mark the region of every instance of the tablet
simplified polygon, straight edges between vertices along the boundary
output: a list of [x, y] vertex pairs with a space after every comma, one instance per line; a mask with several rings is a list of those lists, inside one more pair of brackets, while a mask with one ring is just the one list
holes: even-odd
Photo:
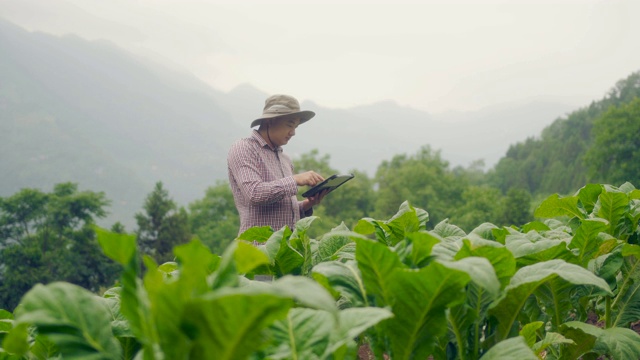
[[348, 174], [342, 175], [334, 174], [320, 183], [309, 189], [309, 190], [302, 194], [303, 197], [311, 197], [324, 190], [328, 190], [332, 191], [354, 177], [354, 174]]

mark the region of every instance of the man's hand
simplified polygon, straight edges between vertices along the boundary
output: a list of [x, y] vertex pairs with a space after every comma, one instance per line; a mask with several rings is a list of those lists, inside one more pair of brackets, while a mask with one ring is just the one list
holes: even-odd
[[310, 209], [314, 206], [320, 204], [322, 200], [331, 190], [324, 190], [320, 192], [313, 196], [309, 197], [303, 201], [302, 206], [304, 211], [308, 211]]
[[323, 177], [317, 173], [313, 171], [309, 171], [302, 173], [294, 175], [293, 176], [293, 177], [297, 185], [300, 186], [308, 185], [309, 186], [314, 186], [319, 183], [325, 180], [324, 179]]

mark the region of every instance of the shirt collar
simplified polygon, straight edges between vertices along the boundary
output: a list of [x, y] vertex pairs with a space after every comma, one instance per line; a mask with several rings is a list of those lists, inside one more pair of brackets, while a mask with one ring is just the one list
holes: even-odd
[[254, 129], [251, 135], [253, 139], [257, 141], [262, 148], [267, 148], [272, 151], [275, 151], [282, 152], [283, 150], [281, 146], [276, 147], [275, 149], [269, 145], [263, 137], [262, 137], [258, 131]]

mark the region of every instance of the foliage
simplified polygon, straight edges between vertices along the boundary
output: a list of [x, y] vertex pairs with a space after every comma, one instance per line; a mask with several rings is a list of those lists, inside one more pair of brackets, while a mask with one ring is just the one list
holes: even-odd
[[159, 262], [165, 262], [173, 260], [172, 248], [176, 245], [187, 242], [191, 237], [188, 222], [188, 214], [184, 208], [178, 209], [177, 205], [169, 196], [168, 192], [163, 186], [162, 182], [157, 182], [152, 192], [147, 196], [144, 206], [145, 213], [137, 213], [135, 217], [138, 225], [137, 236], [142, 253], [151, 255]]
[[[549, 220], [508, 227], [485, 223], [468, 233], [444, 220], [429, 230], [429, 213], [404, 202], [389, 220], [361, 219], [352, 231], [342, 224], [315, 240], [308, 235], [315, 218], [301, 219], [293, 232], [286, 227], [275, 231], [267, 227], [249, 229], [217, 256], [196, 239], [173, 248], [176, 261], [158, 265], [148, 255], [143, 258], [148, 271], [141, 276], [136, 236], [95, 229], [105, 253], [124, 267], [120, 286], [107, 290], [102, 297], [62, 281], [33, 287], [24, 297], [14, 314], [1, 312], [2, 356], [18, 359], [34, 357], [44, 347], [49, 357], [124, 359], [205, 359], [214, 354], [221, 359], [353, 359], [359, 346], [366, 343], [379, 358], [499, 359], [516, 355], [524, 359], [640, 358], [640, 336], [628, 327], [640, 319], [638, 288], [640, 246], [636, 244], [640, 230], [640, 191], [627, 182], [619, 187], [590, 183], [568, 198], [552, 195], [540, 204], [534, 215]], [[251, 281], [252, 275], [267, 271], [275, 276], [273, 283]], [[591, 313], [604, 319], [602, 328], [587, 322]]]
[[585, 161], [589, 168], [589, 175], [597, 181], [610, 181], [614, 183], [621, 183], [629, 179], [640, 179], [640, 140], [637, 136], [640, 132], [640, 97], [635, 100], [617, 107], [611, 107], [608, 111], [595, 121], [593, 129], [594, 137], [593, 145], [589, 148], [585, 156]]
[[[638, 177], [625, 177], [620, 172], [628, 175], [633, 174], [633, 168], [637, 162], [621, 160], [632, 157], [634, 140], [637, 133], [637, 110], [633, 110], [638, 105], [630, 105], [634, 100], [640, 97], [640, 72], [635, 72], [617, 83], [604, 98], [554, 121], [551, 125], [544, 129], [540, 138], [529, 138], [525, 141], [510, 146], [506, 154], [488, 174], [489, 185], [499, 188], [504, 194], [512, 187], [523, 189], [534, 195], [556, 193], [566, 194], [588, 182], [588, 178], [605, 183], [621, 183]], [[611, 173], [603, 170], [609, 160], [618, 159]], [[614, 124], [624, 124], [617, 129]], [[604, 144], [616, 146], [605, 148]], [[622, 170], [629, 166], [630, 171]]]
[[202, 242], [210, 248], [215, 253], [221, 253], [237, 235], [239, 224], [239, 217], [234, 203], [233, 194], [227, 181], [219, 181], [213, 186], [208, 188], [203, 199], [197, 200], [189, 204], [189, 224], [191, 233], [198, 236]]
[[90, 227], [95, 218], [105, 217], [104, 207], [108, 205], [104, 194], [87, 191], [79, 191], [77, 185], [72, 183], [56, 184], [51, 194], [35, 189], [24, 189], [9, 198], [0, 198], [0, 305], [6, 309], [13, 309], [23, 294], [37, 283], [45, 283], [55, 280], [67, 281], [97, 292], [101, 286], [111, 285], [118, 275], [118, 268], [99, 251], [93, 232]]

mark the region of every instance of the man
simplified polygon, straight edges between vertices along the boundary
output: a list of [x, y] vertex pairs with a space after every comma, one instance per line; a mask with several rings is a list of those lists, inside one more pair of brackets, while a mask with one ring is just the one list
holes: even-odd
[[297, 196], [297, 186], [313, 186], [325, 179], [312, 170], [295, 175], [291, 159], [283, 153], [282, 146], [286, 145], [295, 134], [297, 127], [314, 117], [315, 113], [311, 111], [301, 111], [297, 99], [287, 95], [274, 95], [266, 99], [262, 116], [251, 123], [251, 128], [259, 126], [258, 130], [253, 130], [250, 137], [236, 141], [229, 150], [227, 161], [229, 181], [240, 217], [240, 225], [239, 234], [252, 227], [270, 225], [275, 231], [286, 225], [293, 229], [298, 219], [312, 215], [314, 205], [320, 204], [326, 192], [299, 202]]

